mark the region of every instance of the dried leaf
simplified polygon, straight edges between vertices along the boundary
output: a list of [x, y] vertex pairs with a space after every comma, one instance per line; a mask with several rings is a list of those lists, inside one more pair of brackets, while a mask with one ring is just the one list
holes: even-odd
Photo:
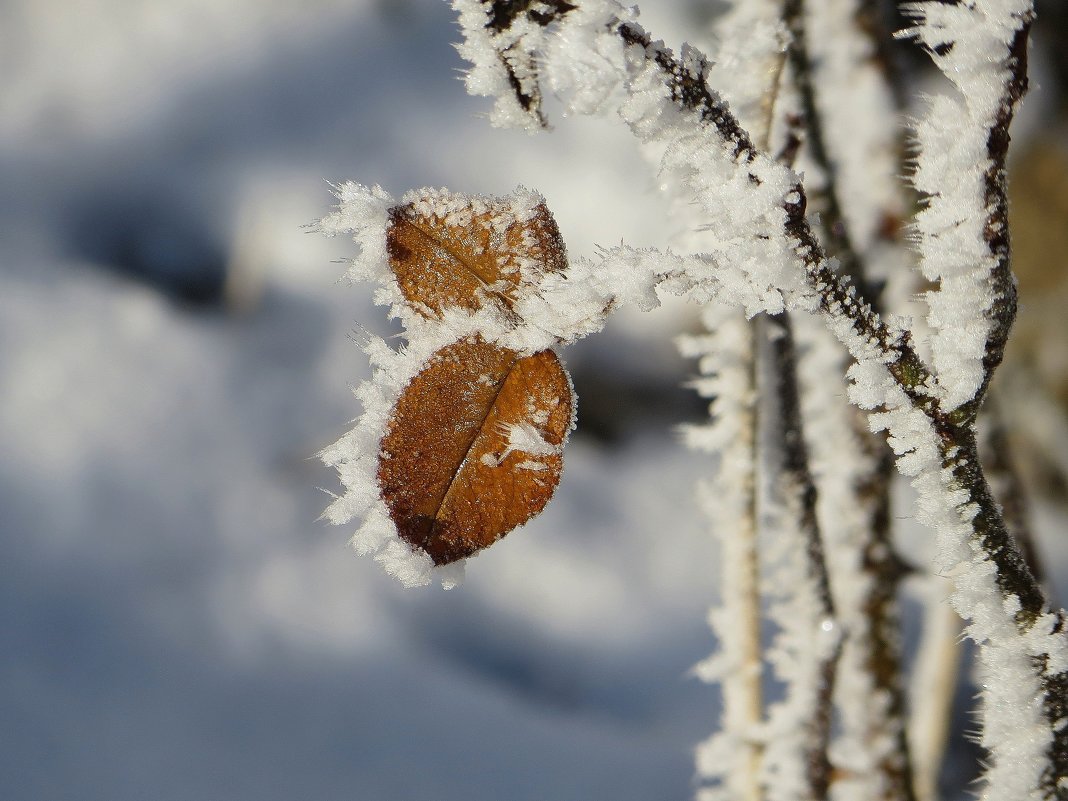
[[555, 353], [547, 349], [526, 358], [476, 337], [442, 348], [404, 390], [395, 407], [381, 445], [378, 478], [383, 498], [402, 539], [425, 551], [439, 565], [459, 560], [485, 548], [541, 511], [556, 488], [562, 467], [561, 450], [572, 420], [573, 394], [569, 380]]
[[421, 200], [391, 209], [387, 241], [390, 266], [407, 301], [424, 315], [437, 315], [450, 306], [478, 310], [488, 301], [510, 310], [517, 299], [521, 281], [534, 282], [546, 272], [563, 270], [566, 266], [565, 249], [554, 219], [544, 203], [518, 210], [512, 198], [486, 199], [457, 208], [453, 195], [428, 190]]

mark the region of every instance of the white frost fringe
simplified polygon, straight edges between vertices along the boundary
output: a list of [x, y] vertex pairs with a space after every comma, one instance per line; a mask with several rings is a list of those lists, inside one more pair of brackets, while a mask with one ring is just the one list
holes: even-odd
[[986, 220], [985, 175], [992, 165], [987, 153], [987, 139], [1003, 101], [1003, 94], [1010, 76], [1007, 66], [1008, 48], [1023, 19], [1033, 11], [1031, 0], [976, 0], [959, 4], [909, 3], [902, 8], [918, 21], [908, 32], [929, 49], [934, 62], [959, 91], [955, 96], [945, 94], [928, 98], [928, 110], [914, 127], [918, 152], [913, 180], [916, 188], [928, 196], [928, 203], [914, 219], [923, 276], [940, 284], [939, 289], [927, 293], [934, 363], [947, 410], [969, 401], [983, 382], [982, 360], [991, 324], [989, 317], [993, 296], [990, 281], [996, 262], [983, 237]]
[[759, 767], [763, 746], [760, 640], [761, 631], [757, 555], [755, 494], [753, 453], [755, 389], [752, 376], [753, 348], [751, 327], [739, 312], [720, 306], [708, 306], [702, 316], [708, 334], [678, 338], [679, 347], [684, 357], [697, 358], [700, 375], [692, 384], [702, 397], [713, 399], [708, 423], [683, 429], [687, 446], [718, 457], [713, 478], [698, 485], [699, 502], [720, 545], [720, 603], [709, 611], [708, 620], [719, 644], [716, 652], [694, 668], [701, 680], [722, 684], [724, 707], [719, 730], [696, 749], [697, 777], [716, 784], [700, 789], [700, 801], [757, 801], [762, 795], [759, 779]]

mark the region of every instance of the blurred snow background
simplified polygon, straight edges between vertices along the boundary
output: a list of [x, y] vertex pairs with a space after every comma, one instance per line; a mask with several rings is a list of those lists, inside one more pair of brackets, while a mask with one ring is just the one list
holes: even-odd
[[[348, 335], [390, 329], [363, 289], [337, 283], [352, 244], [305, 232], [333, 203], [326, 181], [379, 182], [395, 194], [423, 184], [501, 194], [520, 182], [544, 192], [573, 255], [590, 254], [596, 244], [664, 244], [674, 232], [648, 169], [625, 130], [614, 124], [558, 119], [551, 137], [494, 131], [481, 118], [489, 104], [462, 91], [452, 15], [442, 0], [91, 0], [0, 0], [0, 744], [0, 798], [7, 800], [282, 799], [685, 799], [691, 797], [692, 748], [715, 724], [716, 692], [687, 676], [712, 645], [703, 617], [714, 596], [715, 553], [692, 502], [693, 482], [709, 464], [678, 447], [670, 427], [700, 413], [700, 404], [679, 387], [690, 369], [675, 356], [669, 337], [694, 324], [688, 307], [614, 320], [607, 332], [564, 353], [579, 390], [580, 429], [569, 447], [562, 486], [543, 516], [470, 564], [459, 589], [405, 590], [346, 547], [350, 532], [316, 522], [336, 478], [313, 458], [359, 411], [349, 389], [366, 375], [366, 363]], [[642, 19], [670, 43], [692, 37], [701, 3], [647, 2]]]
[[389, 328], [363, 289], [337, 283], [353, 245], [304, 232], [333, 202], [326, 181], [380, 182], [395, 194], [425, 184], [503, 194], [522, 182], [545, 193], [574, 254], [590, 253], [595, 243], [664, 241], [671, 230], [647, 169], [625, 131], [609, 124], [562, 125], [553, 138], [492, 131], [479, 115], [488, 107], [463, 93], [451, 13], [441, 0], [205, 0], [56, 2], [5, 0], [0, 7], [0, 797], [6, 800], [282, 799], [683, 799], [691, 796], [692, 748], [713, 726], [715, 693], [686, 674], [711, 647], [703, 616], [713, 596], [714, 551], [691, 504], [693, 478], [705, 466], [678, 447], [669, 429], [699, 407], [678, 385], [687, 375], [668, 339], [686, 320], [686, 310], [618, 321], [612, 332], [564, 356], [575, 372], [586, 431], [573, 439], [558, 497], [535, 523], [470, 564], [461, 589], [406, 591], [346, 546], [351, 533], [316, 521], [337, 479], [313, 458], [359, 411], [349, 389], [367, 369], [349, 333]]

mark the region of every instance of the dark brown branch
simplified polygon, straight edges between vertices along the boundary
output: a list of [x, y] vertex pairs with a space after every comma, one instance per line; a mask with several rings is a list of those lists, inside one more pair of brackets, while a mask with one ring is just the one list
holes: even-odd
[[796, 350], [789, 317], [785, 312], [766, 318], [766, 338], [769, 342], [772, 361], [770, 367], [775, 383], [773, 389], [779, 404], [780, 425], [782, 433], [782, 470], [786, 484], [796, 496], [799, 527], [805, 540], [807, 562], [810, 574], [817, 586], [821, 615], [829, 620], [835, 618], [835, 608], [823, 547], [823, 542], [817, 515], [818, 492], [809, 466], [808, 451], [804, 438], [796, 371]]
[[[946, 413], [930, 390], [934, 379], [912, 345], [909, 332], [893, 333], [848, 280], [830, 270], [822, 246], [805, 217], [807, 201], [803, 185], [796, 183], [782, 205], [788, 217], [784, 228], [805, 268], [808, 283], [818, 293], [821, 309], [833, 318], [849, 320], [853, 331], [888, 356], [887, 368], [914, 406], [929, 416], [940, 442], [944, 467], [950, 469], [957, 484], [968, 492], [969, 500], [979, 510], [972, 521], [973, 535], [997, 569], [997, 584], [1004, 595], [1018, 597], [1022, 606], [1016, 621], [1025, 633], [1048, 606], [1039, 586], [1026, 565], [1014, 540], [1010, 537], [988, 487], [976, 455], [974, 412], [964, 407]], [[706, 62], [695, 55], [687, 66], [678, 62], [670, 51], [653, 41], [640, 27], [626, 22], [617, 28], [622, 40], [632, 46], [640, 46], [661, 68], [672, 98], [679, 108], [697, 113], [701, 122], [714, 128], [722, 139], [733, 144], [736, 158], [752, 164], [758, 155], [749, 136], [722, 99], [706, 85]], [[1004, 157], [1008, 142], [1007, 128], [1026, 83], [1026, 37], [1031, 20], [1023, 20], [1012, 46], [1007, 64], [1014, 76], [1008, 85], [989, 148], [996, 167], [989, 174], [989, 184], [998, 199], [1004, 196]], [[991, 232], [990, 244], [1008, 271], [1008, 224], [1001, 225], [1002, 211], [996, 202], [987, 227]], [[1010, 320], [992, 332], [988, 350], [992, 370], [998, 360]], [[995, 312], [1014, 308], [1014, 291]]]
[[[1021, 633], [1027, 633], [1050, 608], [1041, 586], [1031, 571], [1016, 540], [1008, 530], [980, 465], [974, 426], [955, 428], [944, 420], [936, 421], [936, 428], [943, 442], [944, 465], [951, 469], [956, 484], [968, 492], [968, 505], [973, 505], [977, 512], [972, 522], [973, 537], [996, 568], [995, 581], [1004, 598], [1017, 597], [1021, 608], [1015, 613], [1015, 622]], [[1068, 673], [1052, 674], [1048, 672], [1046, 657], [1035, 661], [1043, 687], [1043, 708], [1053, 734], [1053, 741], [1050, 747], [1050, 767], [1042, 779], [1046, 798], [1068, 799], [1068, 786], [1063, 781], [1068, 775], [1068, 727], [1059, 724], [1068, 716]], [[1051, 635], [1066, 636], [1064, 612], [1057, 611], [1057, 623]]]
[[906, 90], [907, 83], [899, 54], [895, 53], [893, 32], [901, 27], [896, 21], [898, 3], [894, 0], [872, 0], [872, 2], [858, 4], [856, 11], [855, 24], [873, 46], [873, 63], [883, 75], [884, 82], [892, 94], [894, 107], [900, 110], [907, 107], [909, 100]]
[[694, 49], [691, 61], [685, 64], [675, 59], [674, 54], [660, 43], [654, 43], [648, 35], [639, 25], [624, 23], [618, 27], [618, 34], [626, 44], [643, 48], [648, 56], [662, 69], [673, 100], [680, 108], [696, 112], [703, 123], [713, 126], [723, 140], [733, 144], [733, 157], [751, 164], [759, 154], [749, 134], [734, 116], [725, 100], [716, 92], [710, 89], [706, 80], [708, 61]]
[[[985, 315], [991, 324], [985, 345], [983, 361], [984, 374], [981, 385], [973, 398], [953, 412], [953, 422], [973, 423], [985, 397], [994, 372], [1003, 359], [1005, 346], [1015, 318], [1017, 307], [1016, 287], [1011, 270], [1011, 254], [1008, 219], [1007, 174], [1006, 162], [1010, 138], [1009, 130], [1019, 103], [1028, 90], [1028, 42], [1034, 14], [1030, 12], [1018, 19], [1019, 24], [1010, 43], [1003, 66], [1008, 75], [992, 124], [987, 134], [986, 152], [990, 163], [984, 174], [984, 207], [987, 211], [983, 231], [983, 239], [995, 263], [990, 275], [990, 288], [993, 300]], [[952, 51], [956, 42], [948, 41], [928, 50], [936, 60]]]
[[[803, 186], [799, 181], [792, 189], [783, 207], [787, 213], [786, 233], [795, 243], [795, 251], [803, 263], [809, 283], [819, 294], [822, 309], [835, 317], [848, 317], [856, 333], [873, 343], [892, 358], [888, 366], [892, 374], [914, 403], [930, 413], [937, 410], [938, 400], [926, 390], [932, 385], [930, 373], [914, 349], [907, 333], [894, 334], [872, 309], [863, 294], [859, 297], [849, 280], [830, 269], [823, 248], [809, 227], [805, 214], [807, 200]], [[701, 123], [712, 127], [723, 140], [732, 145], [732, 155], [738, 162], [753, 163], [760, 155], [751, 137], [730, 110], [727, 102], [707, 85], [707, 60], [695, 50], [691, 50], [685, 62], [676, 59], [670, 50], [653, 41], [639, 25], [624, 22], [616, 29], [624, 44], [641, 47], [660, 68], [673, 100], [679, 108], [696, 113]], [[504, 29], [531, 6], [518, 1], [500, 4], [487, 0], [483, 3], [488, 8], [488, 27]], [[563, 18], [574, 7], [569, 3], [558, 3], [553, 13], [543, 13], [536, 23], [546, 25]], [[527, 53], [526, 58], [533, 59], [533, 54]]]
[[892, 737], [896, 747], [878, 766], [887, 780], [886, 798], [912, 801], [915, 797], [912, 765], [906, 728], [907, 710], [903, 680], [900, 628], [897, 593], [901, 579], [908, 573], [908, 569], [896, 552], [892, 540], [888, 471], [893, 471], [893, 455], [885, 444], [864, 431], [860, 440], [878, 448], [878, 453], [868, 453], [875, 463], [873, 469], [866, 474], [858, 492], [859, 498], [869, 512], [869, 538], [865, 545], [862, 556], [862, 570], [874, 578], [864, 604], [864, 614], [868, 620], [869, 630], [865, 650], [865, 664], [876, 688], [890, 700], [880, 725], [882, 732]]
[[[894, 470], [893, 457], [884, 436], [872, 434], [858, 419], [859, 413], [852, 415], [858, 446], [865, 450], [867, 466], [851, 489], [858, 505], [865, 510], [868, 519], [861, 554], [861, 570], [870, 577], [861, 610], [867, 624], [865, 630], [847, 633], [863, 656], [863, 665], [875, 688], [890, 700], [884, 713], [866, 734], [869, 742], [891, 737], [897, 748], [881, 758], [878, 767], [884, 777], [886, 801], [914, 801], [915, 797], [906, 726], [906, 702], [902, 677], [897, 590], [906, 571], [891, 542], [890, 489]], [[821, 229], [839, 259], [842, 271], [878, 311], [880, 289], [869, 280], [870, 272], [855, 248], [841, 206], [839, 188], [840, 176], [826, 143], [813, 80], [814, 66], [808, 50], [805, 0], [785, 0], [782, 16], [791, 36], [786, 51], [801, 100], [808, 153], [825, 175]]]
[[483, 5], [487, 6], [489, 19], [487, 26], [499, 33], [508, 29], [520, 15], [544, 27], [560, 19], [570, 11], [575, 10], [576, 6], [564, 0], [484, 0]]
[[985, 243], [997, 262], [990, 279], [994, 300], [988, 313], [993, 323], [986, 343], [984, 359], [984, 380], [972, 403], [974, 407], [970, 411], [974, 418], [985, 395], [994, 372], [1002, 361], [1007, 340], [1016, 316], [1017, 298], [1015, 281], [1011, 271], [1006, 164], [1010, 140], [1009, 129], [1019, 103], [1028, 90], [1027, 51], [1033, 15], [1023, 20], [1010, 45], [1006, 66], [1010, 74], [987, 140], [987, 154], [991, 164], [984, 175], [984, 206], [989, 210], [983, 232]]
[[[1014, 466], [1008, 435], [999, 404], [992, 402], [995, 398], [988, 398], [983, 414], [986, 423], [985, 438], [982, 444], [985, 457], [984, 461], [992, 483], [998, 491], [991, 491], [1002, 507], [1002, 517], [1011, 535], [1019, 547], [1023, 560], [1037, 583], [1041, 586], [1043, 582], [1043, 573], [1032, 530], [1028, 520], [1026, 491]], [[1044, 664], [1040, 664], [1045, 692], [1044, 710], [1048, 719], [1054, 723], [1068, 716], [1068, 674], [1047, 675]], [[1068, 774], [1068, 737], [1055, 726], [1052, 750], [1053, 771], [1046, 778], [1050, 791], [1055, 791], [1054, 777]], [[1063, 616], [1057, 625], [1064, 625]]]
[[837, 619], [826, 561], [822, 534], [817, 515], [818, 492], [809, 465], [808, 451], [805, 443], [796, 370], [796, 352], [789, 315], [783, 313], [770, 317], [763, 315], [757, 319], [762, 322], [770, 356], [769, 370], [773, 383], [772, 390], [777, 401], [782, 452], [781, 475], [781, 490], [788, 495], [787, 506], [796, 511], [798, 530], [803, 540], [807, 573], [815, 586], [820, 618], [809, 622], [814, 626], [813, 637], [828, 636], [819, 628], [826, 624], [834, 626], [838, 638], [833, 648], [821, 657], [817, 672], [818, 682], [812, 716], [806, 724], [807, 798], [826, 799], [833, 775], [829, 752], [833, 711], [833, 695], [838, 663], [842, 648], [841, 625]]
[[[974, 423], [995, 371], [1002, 360], [1005, 347], [1016, 313], [1017, 301], [1015, 284], [1011, 271], [1011, 253], [1009, 236], [1006, 162], [1010, 138], [1009, 129], [1019, 103], [1028, 89], [1027, 52], [1033, 12], [1020, 18], [1003, 65], [1009, 74], [987, 140], [987, 156], [991, 162], [984, 175], [984, 201], [987, 214], [982, 235], [995, 264], [990, 276], [993, 301], [987, 315], [992, 325], [985, 345], [983, 382], [972, 400], [951, 413], [933, 420], [943, 443], [944, 465], [951, 468], [957, 483], [968, 491], [969, 501], [979, 509], [972, 523], [974, 535], [997, 568], [996, 581], [1003, 595], [1018, 597], [1021, 607], [1015, 616], [1018, 628], [1025, 634], [1050, 607], [1040, 584], [1027, 563], [1024, 552], [1007, 527], [980, 466]], [[1043, 708], [1054, 736], [1050, 749], [1050, 767], [1043, 779], [1043, 790], [1048, 798], [1068, 799], [1068, 727], [1061, 725], [1068, 714], [1068, 674], [1049, 674], [1045, 657], [1036, 664], [1044, 686]], [[1064, 636], [1065, 614], [1059, 610], [1054, 634]], [[947, 41], [941, 54], [948, 51], [955, 43]]]
[[839, 261], [840, 270], [858, 289], [861, 295], [874, 305], [878, 302], [879, 291], [869, 280], [855, 249], [839, 197], [837, 168], [829, 152], [823, 131], [822, 116], [819, 112], [813, 78], [813, 66], [807, 43], [804, 0], [785, 0], [782, 15], [791, 37], [787, 52], [801, 100], [806, 129], [806, 142], [809, 153], [825, 176], [826, 185], [822, 192], [825, 206], [821, 215], [822, 225], [832, 249]]

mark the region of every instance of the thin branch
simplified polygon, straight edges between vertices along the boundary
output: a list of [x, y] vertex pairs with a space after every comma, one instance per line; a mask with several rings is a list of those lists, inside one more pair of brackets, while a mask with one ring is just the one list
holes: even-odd
[[[930, 413], [938, 410], [938, 397], [931, 391], [935, 384], [929, 371], [913, 347], [908, 332], [894, 331], [881, 320], [864, 297], [858, 295], [847, 279], [833, 271], [818, 239], [813, 233], [805, 216], [807, 201], [804, 186], [797, 180], [784, 195], [783, 208], [787, 217], [784, 228], [803, 267], [808, 286], [817, 293], [822, 310], [880, 352], [894, 378], [915, 405]], [[679, 109], [695, 113], [701, 124], [715, 131], [719, 139], [728, 145], [731, 157], [738, 163], [754, 165], [762, 156], [748, 133], [733, 114], [724, 99], [709, 88], [705, 79], [709, 62], [691, 48], [686, 64], [677, 60], [669, 50], [657, 43], [639, 26], [631, 22], [615, 20], [613, 28], [625, 45], [643, 48], [647, 58], [657, 65], [670, 92], [671, 99]], [[572, 10], [569, 3], [567, 8], [538, 7], [544, 12], [536, 22], [543, 28], [562, 21]], [[486, 28], [494, 5], [491, 0], [482, 3]], [[469, 14], [472, 0], [454, 0], [455, 4]], [[532, 49], [541, 46], [541, 41], [531, 41], [521, 50], [533, 56]], [[509, 48], [519, 48], [521, 43], [512, 34]], [[750, 173], [750, 181], [759, 186], [761, 179]], [[497, 33], [503, 37], [510, 29]]]
[[984, 380], [973, 401], [977, 413], [996, 369], [1002, 361], [1005, 347], [1017, 311], [1017, 291], [1011, 268], [1007, 184], [1007, 156], [1010, 139], [1009, 129], [1017, 107], [1029, 87], [1027, 52], [1033, 13], [1029, 13], [1022, 20], [1013, 37], [1005, 65], [1010, 74], [1000, 101], [994, 123], [988, 131], [987, 152], [990, 164], [984, 175], [984, 207], [989, 210], [983, 230], [983, 237], [996, 262], [991, 278], [994, 299], [989, 311], [994, 323], [987, 337], [983, 362]]
[[[996, 10], [985, 3], [908, 3], [902, 8], [919, 23], [904, 34], [913, 36], [960, 91], [960, 100], [944, 95], [932, 101], [929, 113], [915, 127], [920, 150], [914, 178], [917, 188], [926, 194], [926, 207], [916, 217], [922, 268], [928, 279], [939, 283], [939, 288], [927, 294], [935, 363], [949, 409], [959, 408], [960, 418], [974, 421], [996, 367], [1000, 364], [1016, 310], [1016, 292], [1011, 273], [1006, 183], [1006, 158], [1010, 138], [1009, 129], [1017, 108], [1028, 87], [1027, 46], [1034, 14], [1029, 0], [1010, 0]], [[948, 115], [958, 116], [964, 125], [959, 136], [950, 135], [943, 120]], [[962, 173], [958, 162], [975, 159], [978, 171]], [[981, 319], [987, 328], [982, 340], [975, 336], [975, 322]]]
[[[763, 801], [764, 795], [760, 781], [764, 750], [763, 744], [755, 739], [752, 734], [764, 718], [761, 599], [760, 586], [760, 563], [757, 542], [760, 513], [757, 475], [760, 419], [760, 403], [756, 393], [757, 373], [756, 344], [752, 326], [742, 323], [748, 334], [748, 381], [744, 389], [750, 393], [748, 408], [750, 413], [743, 421], [743, 440], [737, 444], [751, 453], [751, 461], [747, 484], [744, 488], [746, 516], [742, 545], [745, 550], [739, 559], [738, 598], [745, 633], [741, 651], [742, 663], [735, 682], [740, 693], [733, 703], [737, 705], [738, 720], [749, 734], [747, 746], [747, 763], [744, 777], [747, 801]], [[728, 684], [724, 683], [724, 708], [730, 705]]]
[[824, 134], [822, 117], [817, 107], [816, 94], [813, 82], [814, 66], [810, 57], [807, 41], [804, 0], [785, 0], [783, 18], [790, 33], [790, 44], [787, 51], [793, 70], [794, 79], [800, 95], [804, 115], [808, 152], [825, 176], [826, 184], [822, 192], [825, 207], [821, 216], [822, 226], [839, 261], [840, 270], [858, 289], [860, 294], [875, 306], [879, 291], [870, 283], [858, 257], [840, 202], [838, 172], [828, 150]]
[[699, 677], [722, 685], [723, 709], [719, 731], [698, 750], [698, 770], [702, 778], [716, 780], [732, 797], [746, 801], [762, 801], [764, 794], [761, 781], [764, 744], [758, 733], [764, 718], [760, 562], [758, 548], [759, 495], [755, 472], [759, 454], [758, 426], [759, 402], [756, 385], [753, 331], [741, 315], [717, 306], [704, 309], [703, 318], [708, 334], [681, 338], [677, 341], [684, 356], [697, 357], [701, 377], [692, 383], [700, 395], [711, 400], [708, 423], [683, 429], [688, 443], [694, 449], [711, 452], [719, 457], [718, 471], [711, 482], [699, 484], [700, 497], [720, 544], [720, 605], [709, 611], [709, 621], [719, 641], [719, 651], [697, 667]]
[[[459, 50], [476, 65], [468, 77], [469, 88], [486, 82], [498, 99], [491, 120], [498, 125], [511, 125], [536, 130], [548, 127], [542, 108], [541, 82], [537, 49], [531, 42], [524, 40], [575, 10], [577, 6], [565, 0], [453, 0], [453, 8], [459, 12], [469, 40], [476, 34], [489, 48], [472, 47], [468, 41]], [[480, 54], [491, 53], [491, 61], [482, 60]], [[523, 33], [517, 35], [512, 28], [517, 26]]]
[[[858, 569], [871, 578], [860, 601], [858, 625], [848, 631], [849, 645], [861, 649], [863, 670], [872, 682], [872, 690], [888, 699], [885, 708], [872, 704], [862, 740], [877, 751], [874, 758], [883, 778], [884, 798], [911, 801], [914, 797], [912, 772], [905, 721], [906, 705], [903, 686], [897, 593], [905, 569], [893, 546], [890, 519], [890, 489], [894, 469], [893, 458], [884, 436], [873, 434], [862, 424], [855, 409], [849, 416], [854, 429], [856, 446], [866, 452], [862, 468], [853, 489], [855, 502], [863, 509], [867, 518]], [[824, 115], [819, 112], [814, 81], [815, 67], [808, 47], [805, 0], [785, 0], [783, 17], [791, 36], [787, 51], [802, 104], [808, 157], [812, 158], [826, 178], [821, 192], [823, 211], [819, 220], [825, 236], [840, 262], [841, 270], [878, 311], [881, 289], [870, 280], [870, 270], [858, 253], [842, 208], [839, 189], [841, 177], [824, 136]], [[861, 7], [846, 24], [859, 29]], [[889, 740], [897, 745], [892, 751], [875, 745]], [[842, 82], [851, 76], [835, 75]]]
[[[716, 432], [724, 441], [718, 447], [720, 459], [716, 490], [734, 499], [736, 514], [725, 514], [714, 505], [709, 509], [721, 542], [721, 606], [710, 611], [709, 619], [720, 640], [719, 655], [708, 661], [723, 666], [706, 677], [722, 685], [724, 708], [719, 730], [698, 753], [698, 769], [703, 775], [717, 780], [730, 796], [748, 801], [763, 801], [766, 796], [764, 782], [765, 742], [757, 733], [764, 722], [761, 566], [758, 545], [760, 527], [762, 444], [760, 433], [765, 424], [758, 384], [761, 361], [758, 357], [759, 332], [756, 320], [745, 321], [737, 313], [727, 316], [718, 304], [705, 307], [702, 319], [709, 334], [701, 338], [683, 337], [679, 342], [683, 355], [700, 356], [699, 369], [709, 378], [694, 384], [699, 393], [712, 399], [707, 430]], [[770, 138], [785, 66], [785, 51], [771, 54], [770, 86], [761, 99], [763, 126], [762, 144], [766, 148]], [[797, 138], [789, 131], [789, 159], [796, 153]], [[691, 447], [701, 447], [699, 440], [691, 436]]]
[[805, 733], [806, 798], [825, 799], [833, 776], [829, 756], [835, 676], [843, 645], [841, 625], [837, 618], [824, 551], [823, 539], [817, 515], [818, 492], [810, 470], [801, 414], [796, 371], [796, 351], [789, 316], [784, 313], [770, 317], [765, 315], [757, 318], [769, 346], [773, 396], [777, 399], [782, 450], [781, 487], [786, 496], [786, 507], [794, 512], [799, 533], [802, 539], [808, 578], [815, 590], [815, 619], [806, 621], [810, 626], [818, 662], [815, 672], [816, 683], [810, 717], [801, 723]]

